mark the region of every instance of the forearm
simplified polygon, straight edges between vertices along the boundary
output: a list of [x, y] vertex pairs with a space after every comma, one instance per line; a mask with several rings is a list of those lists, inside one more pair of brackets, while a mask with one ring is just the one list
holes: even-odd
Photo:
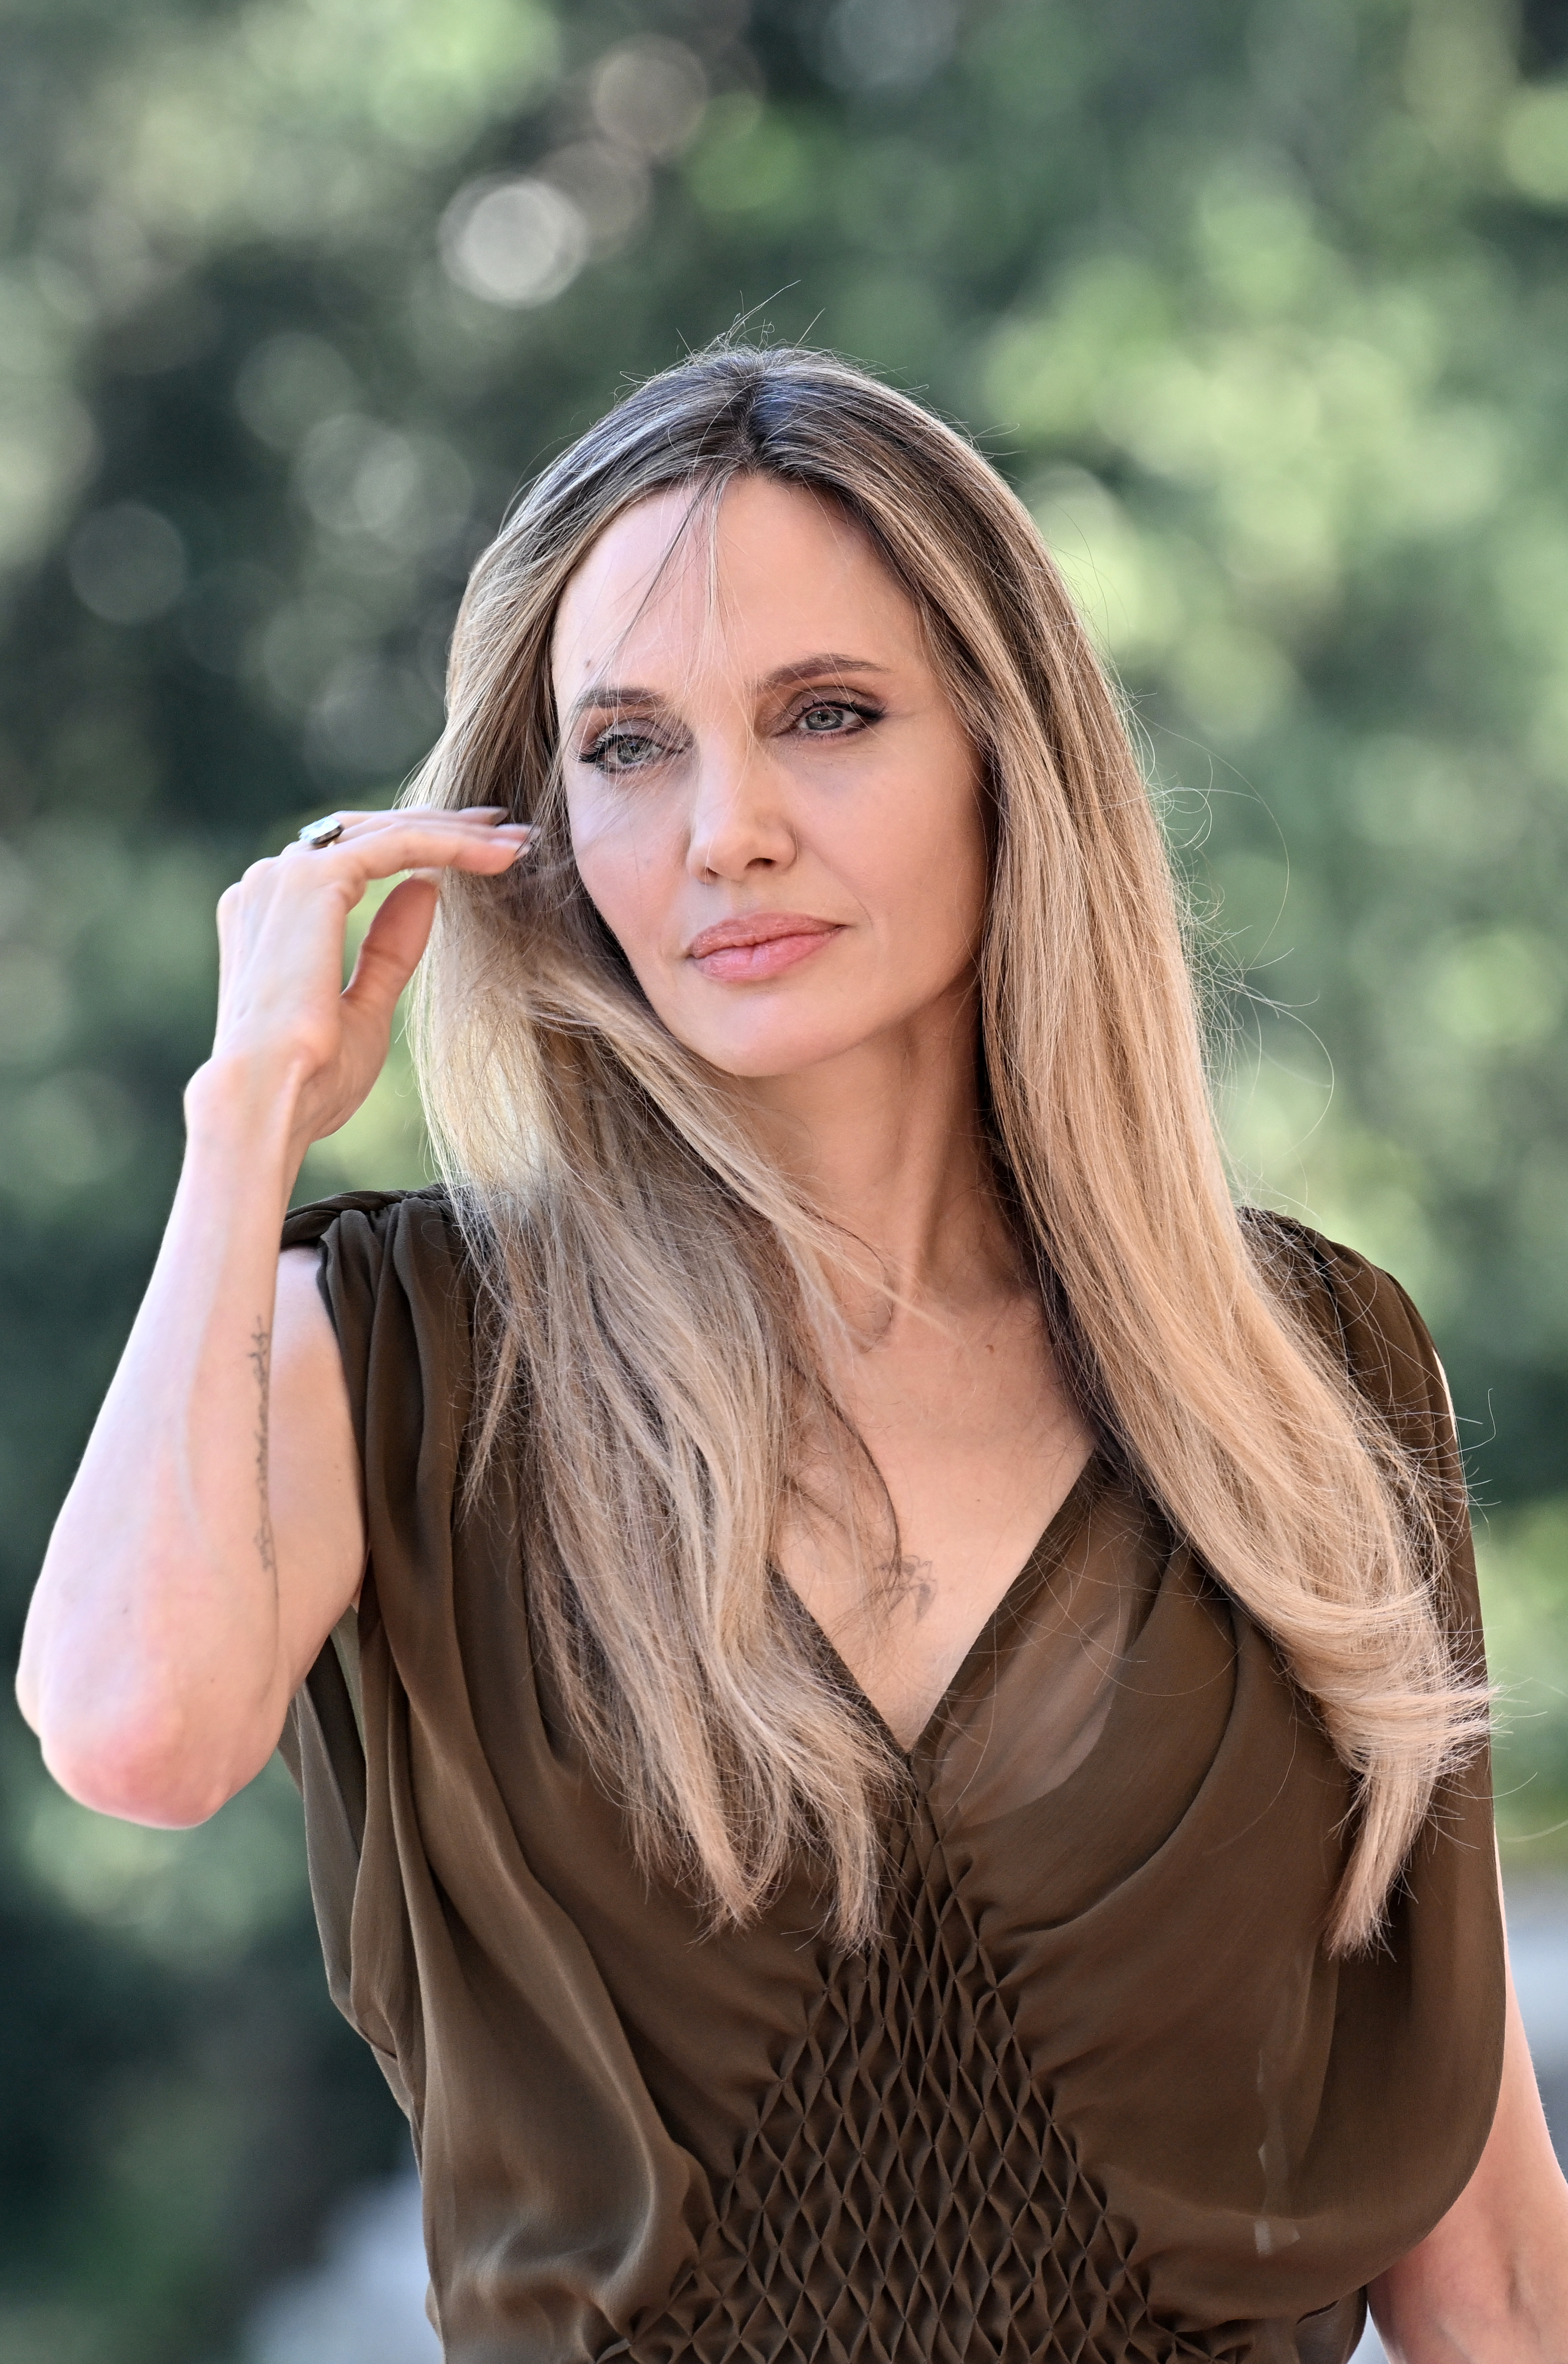
[[178, 1824], [202, 1819], [256, 1770], [277, 1738], [292, 1676], [281, 1648], [279, 1575], [268, 1491], [269, 1384], [280, 1224], [299, 1162], [288, 1091], [278, 1078], [206, 1068], [192, 1085], [185, 1165], [150, 1286], [51, 1541], [27, 1629], [17, 1692], [57, 1779], [84, 1802], [133, 1819]]
[[[191, 1085], [187, 1159], [154, 1277], [50, 1547], [27, 1632], [17, 1693], [61, 1784], [91, 1806], [137, 1821], [179, 1824], [203, 1819], [257, 1770], [277, 1740], [289, 1696], [358, 1584], [365, 1550], [357, 1448], [337, 1343], [306, 1274], [278, 1288], [279, 1227], [306, 1143], [339, 1128], [363, 1100], [384, 1060], [395, 1003], [424, 949], [436, 900], [430, 868], [498, 875], [525, 849], [529, 831], [485, 808], [340, 816], [329, 838], [254, 864], [219, 902], [220, 982], [215, 1057]], [[406, 871], [367, 928], [349, 984], [342, 984], [345, 920], [370, 883]]]

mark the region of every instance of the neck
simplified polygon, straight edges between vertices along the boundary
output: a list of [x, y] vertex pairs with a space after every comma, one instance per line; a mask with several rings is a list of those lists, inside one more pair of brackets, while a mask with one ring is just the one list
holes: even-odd
[[745, 1098], [766, 1151], [830, 1222], [871, 1252], [884, 1290], [907, 1307], [949, 1313], [1017, 1285], [1017, 1256], [996, 1199], [980, 1110], [978, 1017], [973, 992], [966, 990], [884, 1035], [798, 1074], [748, 1081]]

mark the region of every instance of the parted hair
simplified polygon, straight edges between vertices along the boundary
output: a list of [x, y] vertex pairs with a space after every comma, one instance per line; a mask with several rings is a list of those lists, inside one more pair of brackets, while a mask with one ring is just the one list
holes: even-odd
[[984, 1097], [996, 1181], [1083, 1407], [1237, 1604], [1269, 1634], [1355, 1780], [1354, 1830], [1327, 1939], [1340, 1952], [1369, 1943], [1435, 1790], [1484, 1728], [1485, 1695], [1447, 1644], [1440, 1591], [1446, 1511], [1433, 1473], [1400, 1444], [1317, 1336], [1227, 1187], [1170, 860], [1118, 705], [1062, 581], [1024, 506], [969, 441], [914, 401], [831, 354], [722, 344], [639, 385], [542, 473], [475, 565], [452, 640], [447, 729], [408, 795], [425, 803], [499, 805], [536, 826], [533, 858], [496, 881], [448, 876], [418, 987], [414, 1036], [432, 1141], [483, 1282], [476, 1483], [497, 1452], [518, 1453], [531, 1620], [563, 1712], [628, 1810], [645, 1856], [695, 1884], [718, 1923], [753, 1916], [802, 1845], [815, 1851], [838, 1933], [853, 1942], [877, 1926], [881, 1877], [877, 1817], [898, 1767], [828, 1668], [773, 1563], [774, 1534], [807, 1438], [846, 1428], [820, 1351], [841, 1243], [755, 1146], [728, 1084], [657, 1020], [576, 875], [566, 823], [549, 649], [562, 589], [599, 533], [634, 502], [673, 487], [709, 506], [740, 475], [806, 487], [854, 521], [914, 607], [977, 752], [991, 807], [992, 868], [979, 973]]

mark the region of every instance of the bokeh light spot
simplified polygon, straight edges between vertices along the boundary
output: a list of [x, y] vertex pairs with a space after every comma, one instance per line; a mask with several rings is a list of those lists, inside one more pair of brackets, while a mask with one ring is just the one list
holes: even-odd
[[90, 515], [72, 537], [67, 552], [67, 571], [77, 597], [96, 617], [117, 625], [131, 625], [156, 619], [176, 605], [185, 585], [186, 563], [183, 542], [174, 526], [160, 513], [139, 503], [127, 500]]
[[525, 307], [546, 303], [564, 290], [587, 261], [590, 245], [589, 226], [581, 208], [563, 190], [539, 177], [475, 181], [459, 192], [443, 217], [439, 236], [442, 262], [454, 282], [486, 303]]
[[687, 145], [701, 124], [707, 98], [706, 76], [699, 60], [682, 44], [652, 36], [622, 43], [599, 61], [590, 82], [594, 119], [607, 139], [635, 154], [653, 160], [669, 159]]

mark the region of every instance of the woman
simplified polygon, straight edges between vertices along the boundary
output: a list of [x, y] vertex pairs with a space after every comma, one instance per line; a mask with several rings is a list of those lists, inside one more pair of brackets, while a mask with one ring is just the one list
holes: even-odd
[[[1346, 2358], [1373, 2311], [1406, 2359], [1568, 2358], [1568, 2213], [1505, 1978], [1485, 1779], [1477, 1613], [1451, 1413], [1427, 1333], [1392, 1280], [1299, 1227], [1229, 1204], [1161, 840], [1110, 695], [1027, 513], [968, 445], [914, 405], [830, 358], [720, 349], [644, 385], [548, 471], [476, 569], [453, 641], [449, 728], [402, 810], [334, 816], [227, 895], [216, 1050], [189, 1089], [189, 1154], [159, 1269], [52, 1544], [28, 1631], [20, 1689], [57, 1778], [98, 1810], [175, 1826], [209, 1815], [284, 1742], [305, 1794], [313, 1879], [333, 1990], [409, 2111], [425, 2183], [433, 2311], [450, 2358]], [[421, 959], [420, 1061], [443, 1188], [345, 1199], [281, 1219], [307, 1144], [344, 1122], [380, 1069], [396, 998]], [[340, 992], [344, 920], [373, 881], [411, 873], [384, 900]]]

